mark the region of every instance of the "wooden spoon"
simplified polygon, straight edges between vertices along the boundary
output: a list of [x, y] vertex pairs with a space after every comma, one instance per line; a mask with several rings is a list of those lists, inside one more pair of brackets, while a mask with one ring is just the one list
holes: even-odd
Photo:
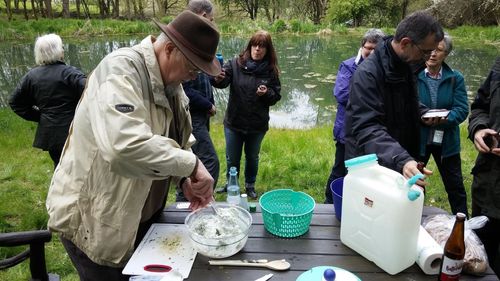
[[265, 267], [274, 270], [282, 271], [290, 268], [290, 264], [285, 259], [281, 260], [267, 261], [269, 260], [262, 259], [260, 260], [209, 260], [209, 265], [221, 265], [236, 266], [259, 267]]

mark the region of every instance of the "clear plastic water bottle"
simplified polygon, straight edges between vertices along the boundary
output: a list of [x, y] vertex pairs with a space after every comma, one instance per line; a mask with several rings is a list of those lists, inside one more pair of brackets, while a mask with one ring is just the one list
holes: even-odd
[[237, 173], [236, 167], [231, 167], [229, 173], [229, 179], [227, 189], [227, 202], [231, 204], [239, 205], [240, 201], [240, 189], [238, 184]]
[[247, 194], [241, 194], [240, 199], [240, 204], [239, 202], [240, 207], [241, 207], [246, 210], [249, 211], [248, 199]]

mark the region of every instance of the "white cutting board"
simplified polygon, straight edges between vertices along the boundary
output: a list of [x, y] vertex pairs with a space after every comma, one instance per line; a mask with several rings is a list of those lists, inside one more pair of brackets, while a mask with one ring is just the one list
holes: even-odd
[[[173, 280], [180, 280], [188, 278], [191, 269], [196, 256], [196, 251], [192, 245], [187, 228], [184, 224], [153, 224], [150, 228], [126, 265], [122, 273], [128, 275], [140, 275], [171, 276]], [[168, 266], [173, 269], [169, 272], [151, 272], [144, 269], [147, 265], [161, 265]], [[179, 278], [181, 274], [182, 279]], [[164, 278], [168, 280], [171, 278]]]

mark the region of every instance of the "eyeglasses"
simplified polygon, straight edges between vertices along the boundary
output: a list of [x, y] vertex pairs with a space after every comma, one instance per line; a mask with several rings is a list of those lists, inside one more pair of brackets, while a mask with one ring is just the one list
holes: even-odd
[[368, 47], [364, 46], [361, 48], [363, 48], [371, 52], [371, 51], [375, 50], [376, 47], [370, 47], [372, 46]]
[[423, 55], [425, 57], [430, 57], [432, 53], [434, 50], [435, 49], [428, 50], [424, 50], [420, 48], [417, 44], [412, 44], [415, 46], [416, 46]]
[[197, 75], [201, 73], [202, 72], [199, 68], [195, 66], [186, 58], [185, 58], [187, 63], [187, 67], [189, 75]]

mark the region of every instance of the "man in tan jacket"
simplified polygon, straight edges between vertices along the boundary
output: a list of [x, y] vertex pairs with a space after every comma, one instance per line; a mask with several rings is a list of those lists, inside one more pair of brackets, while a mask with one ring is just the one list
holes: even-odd
[[199, 70], [211, 75], [218, 75], [221, 70], [215, 54], [219, 40], [219, 33], [210, 21], [185, 10], [168, 25], [158, 24], [162, 31], [159, 37], [148, 36], [139, 44], [133, 47], [116, 50], [104, 58], [89, 77], [86, 89], [76, 111], [74, 120], [58, 166], [54, 173], [46, 203], [49, 215], [49, 229], [60, 234], [61, 240], [78, 272], [81, 280], [129, 280], [121, 271], [145, 233], [163, 209], [170, 183], [180, 186], [193, 209], [204, 206], [213, 199], [213, 179], [204, 166], [192, 152], [190, 148], [194, 141], [188, 107], [188, 102], [181, 85], [182, 81], [195, 78]]

